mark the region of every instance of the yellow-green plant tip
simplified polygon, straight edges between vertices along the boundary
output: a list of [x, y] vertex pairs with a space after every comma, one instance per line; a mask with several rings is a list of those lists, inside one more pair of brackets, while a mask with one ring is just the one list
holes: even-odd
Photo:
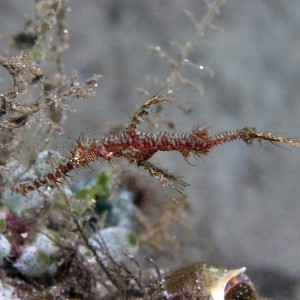
[[6, 227], [6, 221], [2, 218], [0, 216], [0, 233], [3, 233], [5, 231]]
[[134, 232], [130, 232], [128, 236], [128, 239], [131, 246], [136, 246], [138, 244], [138, 240], [137, 236]]

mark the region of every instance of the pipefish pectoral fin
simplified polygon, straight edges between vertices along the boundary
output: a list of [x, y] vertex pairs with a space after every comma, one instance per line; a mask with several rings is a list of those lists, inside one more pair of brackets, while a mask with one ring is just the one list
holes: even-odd
[[150, 175], [156, 178], [161, 182], [163, 186], [172, 188], [173, 189], [178, 192], [178, 193], [183, 194], [184, 189], [188, 186], [190, 186], [191, 185], [181, 179], [182, 177], [176, 174], [171, 173], [165, 169], [162, 168], [148, 161], [140, 161], [142, 162], [137, 162], [137, 165], [142, 167], [150, 173]]

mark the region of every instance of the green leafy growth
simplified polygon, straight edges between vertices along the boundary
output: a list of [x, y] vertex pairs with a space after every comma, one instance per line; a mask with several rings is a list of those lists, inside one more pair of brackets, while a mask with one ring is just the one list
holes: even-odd
[[6, 227], [6, 221], [2, 218], [0, 216], [0, 233], [3, 233], [5, 231]]
[[138, 240], [137, 235], [133, 232], [131, 232], [128, 236], [128, 240], [131, 246], [136, 246], [138, 244]]
[[84, 215], [88, 208], [86, 204], [87, 203], [80, 202], [76, 202], [78, 203], [74, 203], [72, 206], [73, 211], [76, 216], [81, 217]]
[[100, 197], [104, 197], [108, 195], [111, 188], [112, 176], [114, 175], [110, 172], [106, 171], [101, 171], [103, 172], [100, 172], [96, 179], [96, 181], [94, 185], [89, 185], [79, 190], [76, 194], [76, 198], [79, 199], [83, 199], [89, 201], [92, 199], [97, 199]]
[[99, 206], [101, 203], [101, 211], [106, 211], [110, 209], [110, 205], [105, 201], [110, 192], [113, 174], [107, 171], [103, 171], [99, 173], [96, 179], [96, 183], [88, 185], [78, 191], [75, 196], [79, 200], [83, 200], [74, 203], [72, 207], [75, 214], [80, 217], [84, 215], [85, 212], [89, 209], [96, 203], [96, 206]]

